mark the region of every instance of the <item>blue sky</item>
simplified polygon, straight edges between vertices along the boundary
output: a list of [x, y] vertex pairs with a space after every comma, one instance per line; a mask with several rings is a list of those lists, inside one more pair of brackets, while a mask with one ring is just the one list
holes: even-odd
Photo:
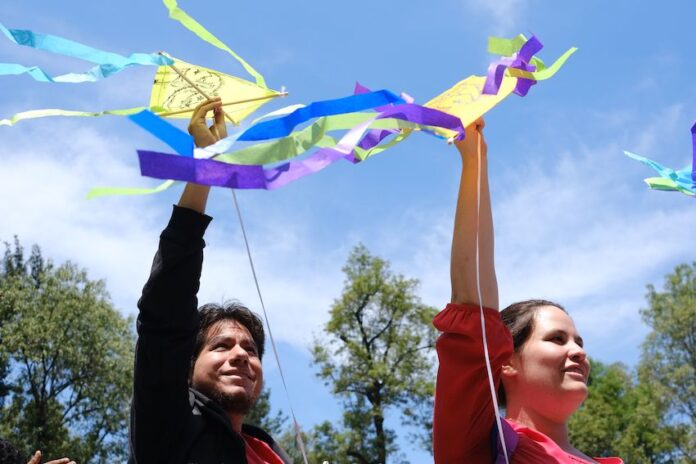
[[[501, 304], [535, 296], [558, 300], [571, 311], [595, 359], [636, 364], [647, 329], [639, 319], [647, 282], [662, 285], [663, 276], [679, 263], [693, 261], [696, 253], [692, 232], [696, 217], [695, 201], [680, 194], [649, 191], [641, 180], [654, 174], [621, 153], [625, 148], [679, 169], [688, 163], [691, 155], [690, 125], [696, 120], [692, 24], [696, 7], [689, 2], [671, 2], [660, 5], [633, 2], [506, 0], [479, 2], [467, 0], [318, 2], [197, 2], [181, 0], [180, 5], [262, 72], [272, 88], [288, 87], [290, 97], [263, 109], [348, 95], [356, 80], [372, 88], [407, 92], [422, 103], [470, 74], [483, 74], [491, 57], [485, 52], [488, 35], [536, 34], [547, 47], [539, 54], [549, 63], [572, 45], [580, 49], [554, 78], [533, 87], [526, 98], [511, 96], [486, 116]], [[308, 348], [326, 320], [331, 303], [341, 292], [343, 277], [340, 271], [350, 249], [359, 242], [391, 262], [395, 271], [420, 279], [423, 302], [442, 307], [449, 297], [448, 259], [452, 220], [460, 163], [453, 147], [419, 133], [405, 143], [358, 166], [340, 164], [274, 192], [246, 191], [239, 193], [260, 280], [299, 421], [306, 427], [324, 419], [337, 420], [340, 411], [326, 388], [313, 376]], [[88, 268], [93, 278], [105, 278], [114, 301], [124, 314], [133, 314], [161, 230], [181, 188], [155, 196], [83, 200], [90, 186], [153, 186], [156, 181], [139, 177], [135, 148], [164, 149], [162, 145], [123, 118], [106, 117], [97, 119], [43, 119], [0, 128], [2, 151], [0, 175], [0, 239], [8, 240], [16, 233], [25, 245], [37, 243], [56, 261], [71, 259]], [[169, 18], [159, 0], [110, 2], [10, 0], [0, 3], [0, 19], [5, 25], [61, 35], [122, 54], [163, 50], [181, 59], [246, 77], [242, 68], [225, 53], [206, 44]], [[99, 110], [146, 105], [154, 69], [141, 67], [95, 84], [55, 85], [37, 83], [25, 76], [1, 78], [0, 117], [35, 108]], [[208, 232], [201, 301], [237, 298], [257, 309], [258, 305], [229, 190], [215, 190], [208, 211], [215, 219]], [[85, 63], [15, 46], [4, 39], [0, 41], [0, 61], [40, 65], [57, 74], [86, 69]], [[265, 363], [275, 407], [288, 409], [271, 357]], [[428, 457], [402, 442], [411, 462], [428, 462]]]

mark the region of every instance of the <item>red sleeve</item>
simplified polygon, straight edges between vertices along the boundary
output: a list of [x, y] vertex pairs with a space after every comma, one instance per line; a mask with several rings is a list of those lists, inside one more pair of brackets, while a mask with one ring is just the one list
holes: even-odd
[[[490, 441], [491, 431], [495, 421], [495, 413], [489, 388], [484, 355], [479, 307], [475, 305], [463, 305], [449, 304], [433, 321], [436, 328], [442, 332], [436, 344], [439, 364], [436, 387], [433, 432], [434, 459], [436, 464], [468, 463], [491, 463], [493, 459]], [[502, 322], [498, 311], [484, 307], [489, 352], [496, 388], [499, 383], [501, 367], [509, 358], [513, 351], [511, 336]]]

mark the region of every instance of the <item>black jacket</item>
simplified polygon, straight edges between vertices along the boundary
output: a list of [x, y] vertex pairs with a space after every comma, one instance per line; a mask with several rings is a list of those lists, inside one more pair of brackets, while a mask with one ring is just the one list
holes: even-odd
[[[197, 298], [205, 244], [202, 236], [212, 218], [191, 210], [175, 206], [169, 224], [161, 234], [159, 248], [155, 256], [151, 272], [138, 305], [140, 311], [137, 322], [138, 340], [136, 349], [133, 399], [131, 409], [130, 454], [129, 462], [140, 464], [246, 464], [245, 445], [242, 437], [233, 430], [224, 410], [214, 402], [196, 390], [189, 388], [188, 381], [198, 324]], [[243, 432], [265, 441], [287, 463], [292, 462], [267, 433], [258, 428], [244, 425]]]

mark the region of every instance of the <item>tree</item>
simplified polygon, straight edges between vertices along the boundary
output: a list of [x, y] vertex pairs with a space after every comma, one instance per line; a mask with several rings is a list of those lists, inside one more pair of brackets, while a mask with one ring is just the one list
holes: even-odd
[[277, 411], [275, 415], [271, 415], [270, 390], [264, 387], [258, 399], [250, 412], [245, 418], [244, 422], [261, 428], [273, 436], [280, 436], [283, 432], [287, 425], [288, 417], [281, 411]]
[[673, 273], [667, 275], [663, 292], [658, 292], [653, 285], [648, 285], [648, 297], [649, 307], [640, 311], [644, 320], [652, 330], [644, 343], [639, 372], [641, 383], [660, 396], [666, 404], [665, 424], [669, 429], [674, 452], [670, 459], [680, 463], [696, 463], [696, 382], [696, 261], [690, 265], [686, 264], [677, 265]]
[[696, 464], [696, 377], [696, 262], [691, 265], [682, 264], [676, 267], [674, 273], [667, 276], [664, 292], [657, 292], [653, 285], [648, 285], [649, 308], [640, 310], [644, 320], [652, 330], [644, 342], [641, 360], [636, 370], [631, 371], [618, 364], [607, 366], [592, 360], [592, 373], [589, 380], [589, 397], [570, 421], [571, 440], [580, 449], [595, 456], [619, 455], [627, 462], [642, 464]]
[[333, 304], [325, 330], [326, 338], [315, 340], [312, 351], [315, 363], [320, 367], [318, 375], [342, 401], [344, 410], [341, 427], [328, 423], [321, 424], [310, 435], [315, 457], [332, 463], [355, 462], [365, 464], [382, 464], [398, 458], [398, 448], [395, 442], [395, 432], [386, 427], [385, 419], [389, 411], [399, 411], [404, 425], [415, 426], [415, 436], [424, 447], [430, 447], [432, 404], [435, 380], [433, 349], [436, 333], [430, 322], [438, 310], [422, 304], [415, 293], [418, 282], [393, 273], [388, 262], [372, 255], [361, 244], [353, 249], [343, 270], [346, 277], [342, 295]]
[[122, 317], [112, 306], [103, 281], [90, 281], [86, 272], [70, 262], [57, 266], [44, 260], [38, 247], [34, 247], [30, 258], [25, 263], [20, 243], [15, 239], [14, 251], [7, 243], [4, 262], [0, 271], [0, 359], [6, 359], [8, 368], [3, 379], [4, 384], [9, 386], [0, 411], [0, 433], [28, 453], [40, 448], [47, 456], [67, 455], [81, 463], [122, 461], [126, 458], [129, 405], [131, 395], [134, 337], [131, 320]]
[[644, 464], [663, 462], [661, 457], [671, 450], [668, 438], [669, 434], [662, 424], [662, 415], [665, 409], [664, 403], [643, 385], [638, 384], [634, 373], [619, 363], [606, 365], [596, 360], [591, 360], [592, 370], [588, 383], [589, 387], [589, 396], [579, 411], [572, 416], [569, 425], [571, 442], [579, 449], [592, 456], [621, 456], [625, 462]]

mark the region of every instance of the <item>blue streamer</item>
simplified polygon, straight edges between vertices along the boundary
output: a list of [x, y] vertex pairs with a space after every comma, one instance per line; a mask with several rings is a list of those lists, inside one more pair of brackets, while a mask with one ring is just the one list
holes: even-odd
[[126, 68], [145, 65], [170, 65], [174, 63], [172, 59], [157, 53], [134, 53], [126, 57], [115, 53], [102, 51], [74, 41], [50, 34], [36, 33], [30, 30], [14, 29], [8, 29], [0, 22], [0, 32], [16, 44], [88, 61], [98, 65], [83, 73], [70, 73], [53, 77], [37, 66], [27, 67], [18, 64], [0, 63], [0, 75], [16, 75], [26, 73], [39, 82], [52, 82], [71, 83], [92, 82], [106, 78]]
[[237, 139], [241, 141], [256, 141], [282, 137], [289, 135], [296, 126], [311, 119], [332, 115], [350, 113], [378, 107], [388, 104], [401, 104], [405, 102], [402, 98], [387, 90], [381, 90], [337, 99], [314, 102], [304, 107], [298, 109], [283, 117], [261, 122], [249, 128]]
[[194, 142], [191, 136], [148, 110], [145, 110], [127, 117], [132, 121], [168, 145], [182, 156], [193, 157]]
[[[391, 103], [404, 103], [402, 98], [387, 90], [380, 90], [333, 100], [315, 102], [298, 109], [287, 115], [276, 119], [262, 121], [252, 126], [246, 132], [239, 132], [221, 140], [206, 149], [212, 153], [225, 153], [238, 141], [256, 141], [282, 137], [290, 134], [295, 126], [310, 119], [331, 115], [348, 113], [382, 106]], [[193, 143], [183, 145], [183, 135], [191, 139], [188, 135], [160, 117], [149, 111], [145, 110], [129, 118], [163, 142], [174, 148], [180, 154], [189, 157], [193, 156]]]

